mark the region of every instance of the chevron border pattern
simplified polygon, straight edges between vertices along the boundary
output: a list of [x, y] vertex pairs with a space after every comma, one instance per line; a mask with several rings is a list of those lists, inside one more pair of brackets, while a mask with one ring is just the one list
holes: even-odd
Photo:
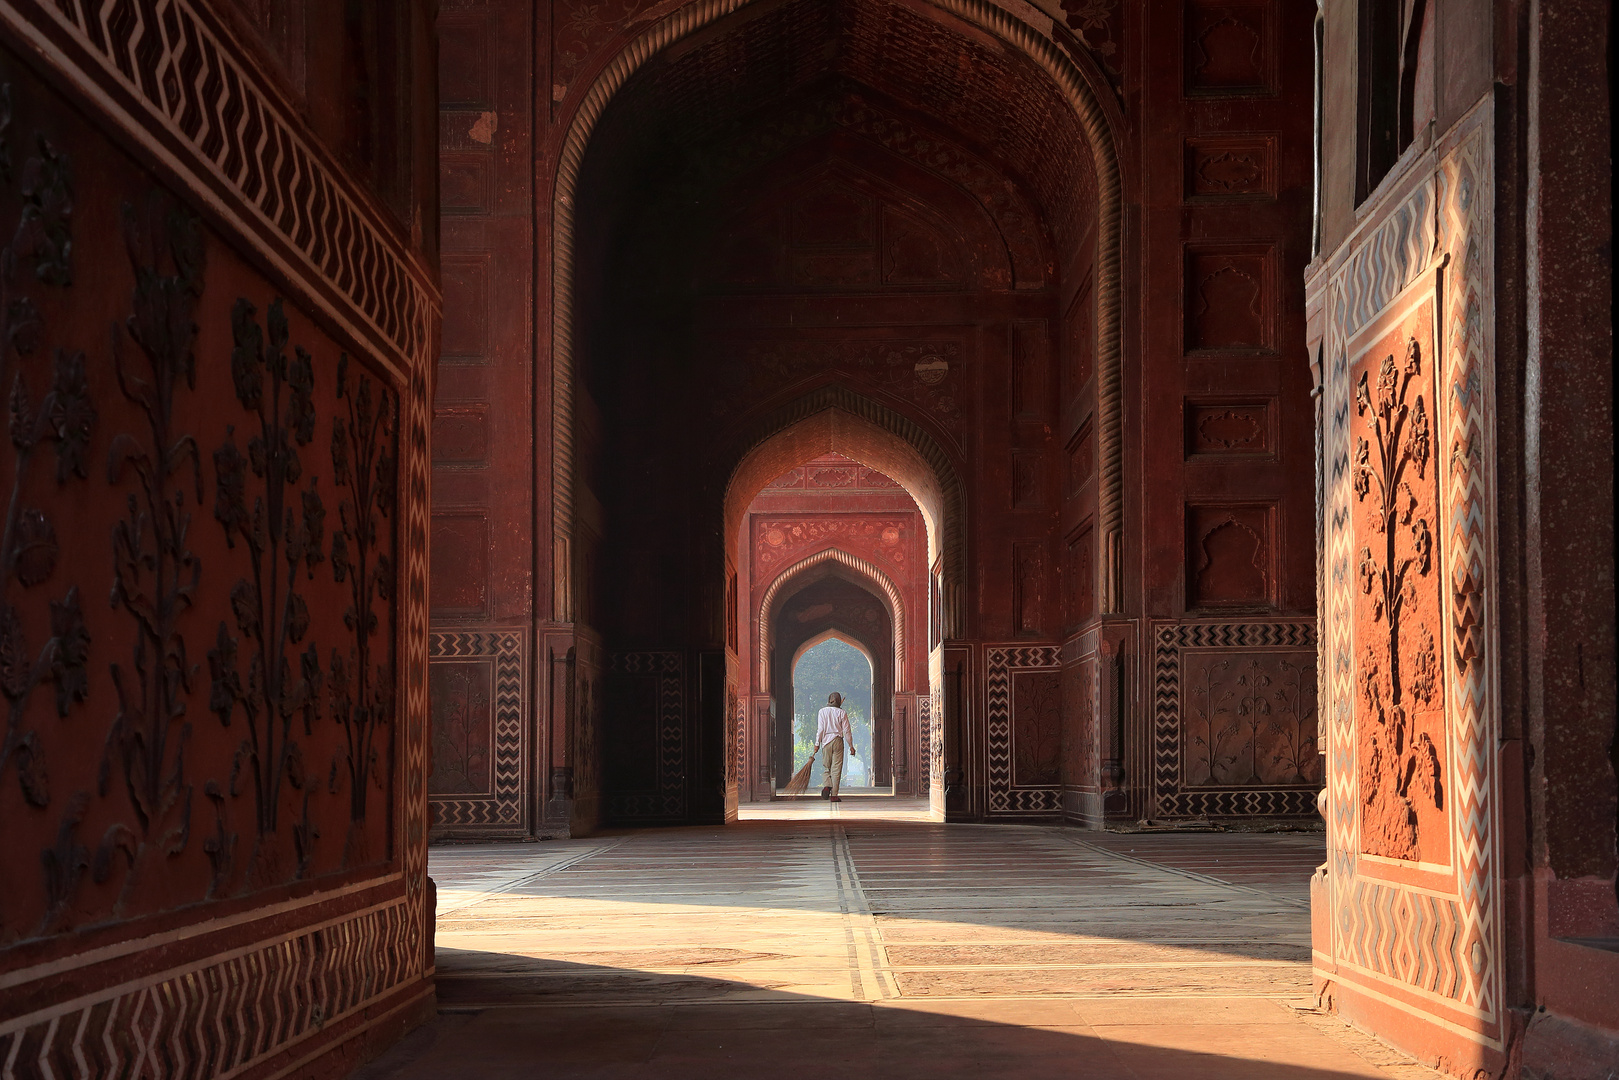
[[1211, 788], [1184, 785], [1182, 744], [1187, 729], [1183, 696], [1184, 657], [1191, 650], [1316, 650], [1317, 641], [1314, 621], [1293, 620], [1252, 622], [1163, 622], [1153, 625], [1153, 800], [1157, 817], [1300, 816], [1314, 814], [1316, 788], [1287, 786]]
[[[1499, 574], [1494, 546], [1495, 488], [1493, 298], [1494, 180], [1493, 115], [1486, 102], [1458, 124], [1428, 159], [1415, 167], [1406, 190], [1390, 189], [1399, 203], [1326, 280], [1323, 416], [1327, 427], [1317, 461], [1323, 493], [1323, 727], [1327, 752], [1329, 939], [1314, 944], [1337, 963], [1317, 975], [1350, 989], [1358, 985], [1420, 1017], [1442, 1016], [1447, 1031], [1495, 1047], [1502, 1046], [1503, 916], [1496, 881], [1501, 863], [1494, 749], [1499, 731], [1493, 588]], [[1350, 340], [1431, 271], [1438, 309], [1435, 455], [1442, 470], [1442, 517], [1435, 550], [1448, 617], [1444, 636], [1450, 844], [1456, 871], [1453, 887], [1418, 887], [1388, 878], [1381, 861], [1361, 857], [1354, 683], [1351, 429]]]
[[398, 900], [224, 953], [200, 965], [162, 970], [157, 948], [148, 955], [159, 971], [57, 1008], [22, 1017], [0, 1029], [0, 1076], [151, 1077], [184, 1080], [231, 1076], [291, 1050], [332, 1023], [362, 1012], [420, 974], [422, 957], [417, 927], [406, 900]]
[[527, 667], [526, 628], [485, 631], [436, 630], [429, 635], [429, 660], [491, 659], [494, 665], [495, 696], [493, 704], [492, 791], [485, 795], [430, 795], [435, 835], [526, 836], [531, 828], [529, 800], [524, 797], [525, 762], [529, 755], [525, 703], [529, 697], [524, 686]]
[[1061, 813], [1061, 786], [1040, 787], [1015, 784], [1013, 774], [1014, 737], [1011, 713], [1011, 675], [1014, 670], [1061, 671], [1061, 646], [1012, 644], [986, 646], [986, 730], [988, 777], [988, 814], [998, 816], [1049, 816]]
[[684, 784], [685, 768], [685, 655], [677, 650], [611, 653], [609, 669], [613, 673], [658, 676], [658, 736], [657, 787], [644, 791], [607, 791], [604, 800], [608, 820], [619, 822], [666, 822], [682, 820], [686, 811]]
[[239, 59], [241, 48], [219, 21], [195, 0], [135, 0], [114, 4], [99, 0], [59, 0], [29, 6], [36, 14], [24, 15], [10, 3], [0, 3], [0, 16], [76, 82], [91, 82], [108, 111], [124, 113], [126, 130], [140, 132], [148, 150], [177, 171], [188, 185], [296, 282], [307, 278], [322, 283], [323, 293], [311, 298], [356, 336], [384, 347], [396, 384], [431, 365], [432, 326], [440, 301], [427, 273], [393, 237], [397, 228], [369, 195], [353, 183], [307, 131], [296, 110]]

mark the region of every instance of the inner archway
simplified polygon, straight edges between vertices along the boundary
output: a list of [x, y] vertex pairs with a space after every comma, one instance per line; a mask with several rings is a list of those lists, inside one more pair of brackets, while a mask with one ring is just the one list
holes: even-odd
[[[840, 694], [841, 706], [849, 717], [854, 743], [844, 761], [843, 788], [874, 789], [884, 786], [882, 779], [874, 773], [878, 753], [874, 740], [875, 666], [867, 649], [856, 639], [837, 630], [826, 630], [797, 647], [791, 667], [792, 733], [792, 759], [795, 764], [804, 761], [814, 745], [819, 709], [828, 704], [832, 693]], [[811, 792], [824, 781], [824, 761], [811, 773]]]
[[939, 644], [929, 630], [935, 576], [942, 576], [953, 536], [961, 535], [959, 499], [944, 494], [960, 488], [951, 465], [942, 477], [928, 461], [941, 455], [924, 439], [913, 445], [882, 424], [882, 409], [844, 394], [844, 403], [875, 415], [873, 421], [847, 409], [823, 408], [804, 416], [799, 402], [774, 418], [776, 431], [748, 448], [733, 471], [724, 506], [726, 567], [735, 580], [729, 617], [739, 627], [736, 674], [746, 708], [740, 741], [743, 769], [738, 790], [739, 802], [769, 801], [798, 765], [792, 758], [795, 707], [792, 674], [796, 656], [815, 641], [836, 633], [856, 642], [871, 658], [873, 677], [871, 769], [874, 782], [900, 795], [930, 797], [926, 764], [932, 689], [928, 675], [928, 651]]

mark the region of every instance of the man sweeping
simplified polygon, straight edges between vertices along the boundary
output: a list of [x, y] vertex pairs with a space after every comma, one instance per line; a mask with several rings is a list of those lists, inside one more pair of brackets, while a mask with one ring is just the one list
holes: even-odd
[[842, 777], [844, 750], [846, 745], [850, 754], [854, 755], [852, 731], [847, 714], [841, 707], [842, 701], [841, 694], [834, 692], [829, 695], [829, 705], [819, 710], [815, 746], [816, 753], [824, 746], [825, 785], [820, 796], [834, 802], [840, 802], [839, 789]]

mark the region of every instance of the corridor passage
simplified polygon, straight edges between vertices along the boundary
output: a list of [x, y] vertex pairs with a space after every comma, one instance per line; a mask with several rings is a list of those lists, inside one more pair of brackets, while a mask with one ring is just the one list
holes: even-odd
[[1099, 834], [1048, 827], [943, 825], [926, 821], [922, 804], [851, 798], [836, 808], [819, 800], [776, 803], [736, 826], [638, 831], [577, 841], [432, 850], [432, 872], [438, 884], [438, 1017], [360, 1075], [374, 1080], [767, 1076], [921, 1078], [997, 1076], [1272, 1080], [1436, 1076], [1311, 1009], [1307, 878], [1322, 851], [1319, 835]]

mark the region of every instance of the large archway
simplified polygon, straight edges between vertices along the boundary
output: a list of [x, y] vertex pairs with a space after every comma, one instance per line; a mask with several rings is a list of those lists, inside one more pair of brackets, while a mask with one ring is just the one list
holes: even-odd
[[[1097, 611], [1115, 611], [1119, 605], [1119, 542], [1123, 517], [1120, 301], [1122, 245], [1119, 221], [1123, 187], [1116, 139], [1123, 122], [1105, 76], [1085, 56], [1069, 54], [1005, 9], [981, 0], [924, 0], [925, 19], [977, 47], [991, 35], [994, 49], [1016, 55], [1011, 74], [1035, 88], [1034, 99], [1058, 98], [1079, 137], [1068, 142], [1086, 150], [1088, 182], [1077, 186], [1077, 202], [1088, 203], [1089, 227], [1080, 229], [1080, 246], [1092, 248], [1092, 269], [1084, 273], [1085, 294], [1073, 296], [1094, 310], [1083, 322], [1096, 371], [1099, 530], [1092, 542], [1098, 549]], [[578, 363], [582, 348], [581, 296], [589, 287], [580, 281], [593, 254], [581, 249], [580, 191], [588, 154], [600, 146], [599, 125], [633, 80], [650, 69], [671, 68], [733, 31], [745, 31], [747, 22], [770, 19], [771, 8], [750, 11], [750, 0], [710, 0], [683, 8], [646, 29], [601, 71], [575, 112], [559, 157], [554, 194], [550, 416], [551, 424], [552, 610], [557, 622], [576, 621], [580, 615], [577, 582], [585, 556], [579, 551], [579, 452], [578, 403]], [[1017, 280], [1018, 288], [1035, 284], [1058, 263], [1085, 263], [1065, 251], [1055, 260], [1028, 237], [1006, 237], [1008, 254], [1035, 249], [1034, 263], [1047, 262], [1047, 267], [1023, 266]], [[1015, 231], [1022, 207], [989, 207], [1001, 198], [983, 194], [987, 209]], [[803, 34], [805, 51], [818, 47]]]
[[[737, 638], [735, 674], [741, 695], [751, 703], [737, 740], [747, 772], [739, 787], [739, 800], [767, 798], [792, 771], [784, 751], [792, 701], [783, 691], [789, 683], [793, 651], [811, 635], [833, 628], [860, 638], [873, 653], [877, 688], [873, 721], [882, 780], [903, 794], [929, 797], [931, 782], [925, 767], [935, 687], [929, 677], [929, 655], [942, 641], [944, 595], [959, 596], [966, 513], [962, 482], [954, 464], [931, 437], [893, 411], [842, 388], [830, 387], [763, 416], [724, 451], [735, 460], [718, 514], [723, 523], [724, 565], [739, 579], [728, 618], [748, 631]], [[829, 473], [833, 483], [843, 484], [849, 466], [857, 467], [861, 482], [892, 493], [868, 506], [889, 507], [890, 514], [854, 513], [858, 503], [839, 499], [844, 513], [801, 518], [763, 513], [772, 501], [765, 493], [802, 472]], [[807, 590], [829, 580], [849, 585], [851, 596], [821, 598], [791, 619], [785, 610]], [[891, 513], [903, 505], [916, 519], [915, 551], [907, 552], [905, 516]], [[802, 469], [815, 462], [834, 463], [831, 469]]]
[[[728, 818], [749, 789], [757, 716], [747, 694], [737, 582], [739, 508], [782, 468], [831, 451], [894, 477], [927, 518], [928, 614], [929, 649], [975, 639], [1018, 637], [1053, 642], [1060, 628], [1057, 520], [1062, 449], [1053, 436], [1059, 380], [1107, 398], [1113, 294], [1116, 178], [1102, 115], [1071, 62], [1023, 37], [999, 9], [867, 0], [802, 0], [698, 24], [660, 25], [607, 74], [575, 121], [560, 178], [554, 411], [558, 616], [601, 640], [608, 687], [599, 731], [602, 805], [609, 820], [646, 820], [648, 806], [676, 807], [683, 820]], [[935, 745], [956, 747], [952, 812], [983, 814], [966, 762], [992, 760], [976, 747], [985, 717], [962, 695], [945, 738], [942, 650], [932, 665], [939, 678], [909, 672], [906, 720], [928, 746], [906, 744], [907, 757], [939, 758]], [[953, 74], [889, 64], [894, 42], [945, 34], [982, 60]], [[1113, 482], [1107, 469], [1084, 497], [1096, 525], [1065, 549], [1094, 548], [1084, 564], [1104, 568]], [[1111, 402], [1087, 431], [1102, 461], [1113, 460]], [[986, 105], [1017, 101], [1016, 138]], [[970, 482], [995, 493], [980, 520], [968, 497]], [[968, 572], [980, 549], [994, 571]], [[1105, 592], [1105, 571], [1082, 588]], [[1046, 761], [1029, 782], [1049, 785]]]

